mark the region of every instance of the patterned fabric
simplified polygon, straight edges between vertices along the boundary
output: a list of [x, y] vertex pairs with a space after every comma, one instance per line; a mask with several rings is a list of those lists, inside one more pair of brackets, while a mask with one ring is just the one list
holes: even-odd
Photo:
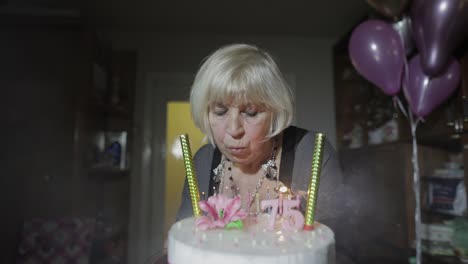
[[18, 264], [87, 264], [91, 247], [91, 241], [94, 228], [94, 220], [87, 218], [66, 218], [54, 220], [48, 220], [36, 218], [24, 223], [22, 239], [19, 250]]

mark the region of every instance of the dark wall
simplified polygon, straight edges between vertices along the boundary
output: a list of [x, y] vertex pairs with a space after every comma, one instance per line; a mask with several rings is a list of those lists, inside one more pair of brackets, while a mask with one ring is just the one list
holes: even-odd
[[0, 241], [1, 263], [13, 263], [17, 250], [23, 221], [32, 217], [51, 217], [73, 214], [76, 209], [83, 192], [83, 186], [75, 168], [74, 157], [74, 135], [77, 95], [86, 83], [86, 62], [80, 33], [74, 30], [19, 27], [1, 27], [0, 55], [1, 119], [2, 127], [1, 140], [3, 147], [0, 183], [1, 189], [0, 209], [3, 213], [0, 228], [1, 237]]

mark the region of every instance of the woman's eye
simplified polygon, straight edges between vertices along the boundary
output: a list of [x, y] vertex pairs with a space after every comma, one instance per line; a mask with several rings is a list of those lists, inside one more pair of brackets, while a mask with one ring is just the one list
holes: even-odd
[[249, 110], [244, 112], [247, 116], [251, 117], [255, 117], [258, 113], [258, 111], [254, 110]]
[[218, 116], [220, 116], [224, 115], [227, 111], [227, 109], [225, 108], [215, 108], [213, 111], [214, 114]]

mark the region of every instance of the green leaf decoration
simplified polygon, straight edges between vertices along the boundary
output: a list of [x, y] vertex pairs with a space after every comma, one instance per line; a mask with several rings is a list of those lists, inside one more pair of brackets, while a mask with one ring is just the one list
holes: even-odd
[[225, 229], [241, 229], [243, 228], [243, 224], [242, 220], [235, 220], [237, 221], [233, 221], [229, 223], [225, 226]]
[[223, 219], [224, 217], [224, 209], [220, 209], [220, 210], [218, 214], [220, 219]]

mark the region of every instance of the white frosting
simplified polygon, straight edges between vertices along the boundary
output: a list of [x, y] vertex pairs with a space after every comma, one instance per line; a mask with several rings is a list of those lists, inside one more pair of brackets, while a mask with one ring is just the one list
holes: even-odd
[[323, 224], [316, 223], [313, 231], [271, 231], [266, 229], [263, 224], [247, 224], [243, 230], [233, 230], [215, 229], [203, 231], [196, 228], [194, 222], [195, 218], [187, 218], [174, 224], [169, 231], [168, 246], [168, 260], [170, 264], [242, 264], [246, 263], [265, 264], [319, 264], [334, 263], [335, 257], [335, 243], [333, 231]]

